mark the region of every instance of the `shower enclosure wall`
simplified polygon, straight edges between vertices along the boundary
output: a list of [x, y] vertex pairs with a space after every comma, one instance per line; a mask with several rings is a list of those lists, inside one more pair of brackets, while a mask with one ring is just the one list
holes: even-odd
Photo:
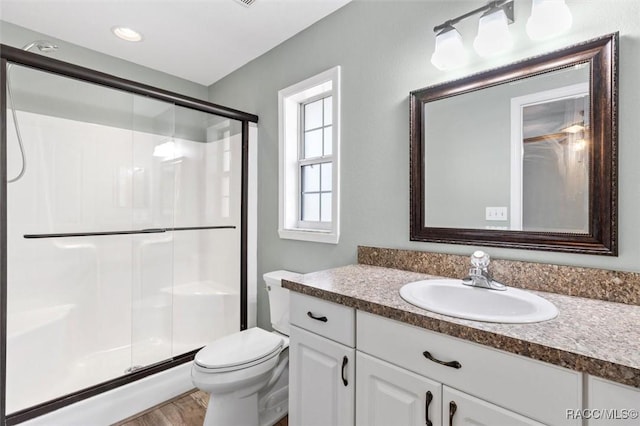
[[246, 200], [247, 124], [257, 117], [198, 101], [2, 46], [3, 56], [16, 63], [3, 62], [3, 83], [9, 84], [11, 98], [3, 98], [2, 168], [5, 182], [13, 180], [25, 166], [25, 174], [14, 182], [2, 184], [2, 269], [3, 365], [4, 423], [12, 424], [193, 358], [193, 352], [214, 339], [246, 327]]

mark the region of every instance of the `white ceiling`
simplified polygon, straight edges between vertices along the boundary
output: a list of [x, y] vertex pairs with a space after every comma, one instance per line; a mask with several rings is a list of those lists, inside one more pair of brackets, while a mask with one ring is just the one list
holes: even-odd
[[[207, 86], [271, 49], [352, 0], [256, 0], [252, 6], [247, 7], [233, 0], [0, 0], [0, 16], [2, 20], [84, 47], [158, 70]], [[110, 30], [115, 26], [126, 26], [141, 32], [145, 40], [136, 43], [126, 42], [115, 37]]]

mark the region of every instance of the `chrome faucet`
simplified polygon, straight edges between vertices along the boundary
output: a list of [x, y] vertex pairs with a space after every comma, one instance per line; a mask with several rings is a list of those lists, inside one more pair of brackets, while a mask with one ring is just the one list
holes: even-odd
[[471, 266], [468, 276], [462, 279], [463, 284], [475, 287], [503, 291], [507, 289], [505, 285], [493, 280], [491, 273], [487, 270], [490, 262], [490, 258], [488, 254], [479, 250], [473, 253], [471, 257]]

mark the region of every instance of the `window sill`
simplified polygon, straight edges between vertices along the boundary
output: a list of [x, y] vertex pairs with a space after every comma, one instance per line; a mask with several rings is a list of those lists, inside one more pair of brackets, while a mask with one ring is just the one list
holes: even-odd
[[297, 229], [279, 229], [278, 231], [280, 239], [288, 239], [304, 241], [317, 242], [331, 244], [337, 244], [339, 240], [339, 234], [332, 231]]

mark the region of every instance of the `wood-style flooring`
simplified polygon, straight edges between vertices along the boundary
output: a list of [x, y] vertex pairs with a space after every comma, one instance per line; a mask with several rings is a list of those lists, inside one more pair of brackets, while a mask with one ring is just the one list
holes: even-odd
[[[204, 419], [208, 401], [208, 395], [201, 391], [194, 391], [158, 406], [139, 415], [116, 424], [115, 426], [202, 426]], [[285, 417], [273, 426], [288, 426], [288, 418]]]

